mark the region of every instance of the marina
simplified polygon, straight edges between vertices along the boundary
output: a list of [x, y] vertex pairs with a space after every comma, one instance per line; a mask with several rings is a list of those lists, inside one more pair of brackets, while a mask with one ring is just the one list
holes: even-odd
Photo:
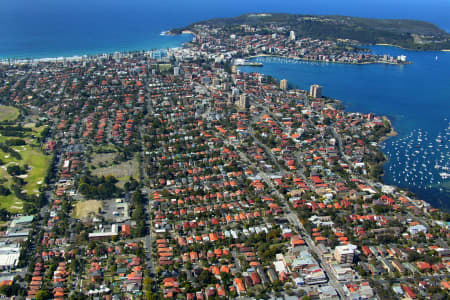
[[443, 189], [441, 185], [450, 178], [449, 169], [450, 171], [450, 153], [448, 150], [450, 143], [450, 122], [448, 126], [435, 137], [431, 136], [429, 132], [421, 129], [414, 129], [405, 136], [397, 139], [388, 140], [383, 143], [382, 147], [388, 159], [386, 166], [386, 177], [391, 180], [397, 185], [401, 187], [408, 188], [412, 191], [425, 190], [438, 188], [442, 193]]
[[264, 64], [260, 62], [252, 61], [245, 59], [235, 59], [234, 61], [234, 65], [237, 66], [245, 66], [262, 67], [263, 65]]

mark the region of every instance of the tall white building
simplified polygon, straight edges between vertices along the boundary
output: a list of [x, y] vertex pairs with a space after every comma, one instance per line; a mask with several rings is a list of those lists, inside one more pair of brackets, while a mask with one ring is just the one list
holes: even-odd
[[318, 98], [322, 97], [322, 87], [319, 85], [315, 84], [310, 86], [310, 96], [314, 98]]
[[286, 90], [287, 88], [287, 81], [286, 79], [282, 79], [281, 81], [280, 79], [280, 89], [282, 90]]
[[245, 93], [239, 96], [238, 107], [241, 109], [245, 109], [249, 107], [249, 100]]
[[294, 31], [290, 31], [289, 40], [294, 41], [295, 41], [296, 38], [295, 33]]

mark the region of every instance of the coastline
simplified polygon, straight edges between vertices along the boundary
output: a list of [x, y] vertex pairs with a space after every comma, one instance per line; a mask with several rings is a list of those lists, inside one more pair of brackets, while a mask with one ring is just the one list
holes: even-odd
[[[381, 153], [384, 159], [377, 164], [382, 170], [379, 176], [378, 182], [379, 182], [385, 185], [389, 185], [387, 184], [384, 178], [385, 174], [385, 165], [389, 162], [389, 158], [390, 159], [384, 151], [384, 147], [382, 145], [383, 142], [391, 138], [396, 137], [399, 133], [395, 129], [390, 118], [382, 114], [381, 119], [389, 124], [389, 131], [382, 136], [377, 139], [376, 151]], [[260, 54], [262, 55], [258, 55], [252, 56], [253, 58], [260, 57], [276, 57], [287, 58], [282, 56], [276, 55]], [[404, 188], [396, 184], [389, 184], [401, 190], [404, 190]], [[332, 98], [336, 101], [341, 103], [345, 106], [345, 100], [339, 100]], [[427, 201], [430, 205], [434, 205], [434, 201]], [[440, 205], [439, 208], [444, 210], [444, 206]], [[280, 77], [274, 74], [274, 78], [278, 78]], [[357, 110], [354, 111], [357, 112]], [[299, 60], [301, 59], [296, 59]]]
[[[383, 160], [378, 163], [381, 167], [382, 171], [378, 180], [381, 184], [386, 184], [383, 178], [384, 174], [384, 168], [383, 170], [384, 165], [388, 162], [389, 159], [383, 151], [383, 148], [381, 147], [381, 143], [389, 139], [398, 135], [398, 133], [394, 128], [392, 124], [392, 121], [386, 116], [381, 116], [381, 119], [389, 124], [389, 132], [388, 132], [378, 139], [376, 149], [381, 153], [384, 158], [384, 160]], [[263, 57], [275, 57], [291, 59], [296, 60], [301, 60], [305, 61], [305, 60], [298, 58], [291, 58], [278, 55], [259, 54], [259, 55], [250, 56], [245, 59]], [[345, 100], [343, 100], [343, 101], [332, 98], [335, 101], [340, 104], [345, 105]], [[402, 188], [397, 185], [394, 186], [400, 189]], [[277, 76], [274, 77], [277, 78]]]
[[408, 61], [404, 63], [400, 63], [384, 62], [378, 62], [380, 61], [374, 62], [359, 62], [355, 63], [349, 62], [339, 62], [327, 61], [315, 60], [311, 59], [301, 58], [302, 61], [315, 62], [327, 63], [338, 64], [357, 65], [363, 65], [378, 64], [397, 65], [401, 65], [412, 64], [412, 62]]
[[390, 131], [384, 136], [380, 139], [380, 142], [382, 142], [392, 137], [394, 137], [398, 135], [398, 131], [397, 133], [394, 128], [390, 119], [386, 116], [382, 116], [383, 121], [384, 121], [388, 122], [390, 127]]
[[[20, 58], [16, 59], [17, 58], [0, 58], [0, 64], [22, 64], [37, 63], [50, 62], [59, 63], [67, 61], [77, 61], [93, 59], [110, 55], [112, 55], [116, 52], [100, 52], [96, 54], [89, 54], [69, 56], [48, 57], [38, 58], [23, 58], [25, 59]], [[133, 50], [121, 51], [120, 53], [128, 54], [137, 51], [143, 51], [149, 53], [153, 51], [158, 51], [172, 49], [177, 49], [182, 46], [177, 46], [179, 47], [160, 48], [149, 50], [151, 49], [143, 50]]]
[[[0, 64], [20, 63], [41, 62], [54, 62], [77, 61], [93, 57], [99, 57], [105, 55], [110, 55], [120, 50], [118, 50], [113, 51], [103, 51], [95, 52], [95, 54], [83, 54], [52, 56], [47, 57], [25, 58], [16, 58], [12, 57], [6, 58], [0, 58]], [[397, 65], [412, 64], [409, 61], [403, 64], [384, 62], [362, 62], [358, 63], [325, 61], [294, 57], [289, 57], [277, 55], [265, 54], [258, 54], [256, 55], [248, 56], [247, 59], [262, 57], [275, 57], [312, 62], [328, 63], [361, 65], [376, 64], [384, 64]], [[172, 47], [164, 47], [152, 49], [140, 49], [142, 50], [130, 49], [124, 51], [120, 49], [121, 53], [129, 53], [135, 51], [141, 51], [143, 50], [149, 52], [154, 50], [173, 49], [181, 47], [182, 45]], [[175, 36], [191, 34], [195, 37], [197, 37], [196, 33], [190, 30], [185, 30], [179, 34], [166, 31], [164, 36]], [[405, 48], [395, 45], [383, 43], [376, 43], [375, 46], [383, 46], [394, 47], [410, 51], [421, 51], [416, 49], [411, 49]], [[450, 49], [443, 49], [435, 51], [450, 52]], [[428, 51], [430, 50], [422, 50], [422, 51]]]
[[79, 56], [77, 55], [64, 57], [66, 56], [53, 57], [37, 58], [15, 59], [11, 58], [7, 59], [0, 59], [0, 64], [23, 64], [37, 62], [54, 62], [75, 61], [79, 61], [94, 56], [98, 57], [105, 54], [98, 54], [96, 55], [85, 55]]
[[417, 51], [424, 52], [435, 51], [450, 52], [450, 49], [432, 50], [428, 50], [414, 49], [406, 48], [396, 45], [385, 43], [375, 43], [375, 46], [381, 46], [394, 47], [405, 50], [412, 51]]
[[[396, 45], [385, 43], [375, 43], [376, 46], [383, 46], [394, 47], [399, 48], [404, 50], [415, 51], [419, 51], [421, 50], [414, 49], [410, 49], [406, 48]], [[425, 50], [423, 51], [428, 51], [426, 50]]]
[[244, 58], [246, 59], [250, 59], [262, 57], [273, 57], [289, 59], [300, 61], [309, 62], [326, 63], [335, 64], [356, 65], [365, 65], [376, 64], [397, 65], [403, 65], [412, 64], [412, 62], [408, 61], [404, 63], [381, 62], [377, 61], [378, 62], [359, 62], [355, 63], [349, 62], [327, 61], [309, 59], [305, 58], [293, 57], [279, 55], [263, 54], [258, 54], [256, 55], [249, 56]]
[[[0, 57], [0, 64], [24, 64], [28, 63], [51, 62], [78, 61], [85, 59], [96, 58], [101, 57], [107, 55], [111, 55], [116, 52], [125, 53], [127, 54], [132, 52], [141, 51], [147, 52], [165, 50], [172, 49], [176, 49], [182, 47], [184, 43], [192, 41], [192, 38], [188, 41], [178, 42], [177, 45], [166, 47], [162, 46], [154, 48], [128, 49], [120, 49], [104, 51], [100, 50], [91, 50], [93, 51], [86, 50], [84, 54], [55, 55], [54, 56], [50, 55], [45, 57], [35, 57], [31, 56], [22, 58], [12, 57]], [[187, 35], [192, 34], [195, 38], [196, 36], [195, 32], [187, 31], [180, 34], [172, 34], [168, 30], [166, 35], [162, 35], [168, 37], [174, 37], [180, 35]]]

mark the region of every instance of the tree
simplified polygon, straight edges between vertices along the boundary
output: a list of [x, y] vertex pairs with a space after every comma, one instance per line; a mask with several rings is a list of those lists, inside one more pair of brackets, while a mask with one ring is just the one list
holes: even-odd
[[20, 287], [17, 283], [13, 283], [12, 285], [4, 285], [0, 286], [0, 294], [2, 294], [8, 297], [10, 297], [18, 294]]
[[206, 285], [212, 283], [213, 279], [214, 279], [211, 274], [208, 270], [203, 270], [200, 274], [198, 278], [198, 281]]
[[80, 179], [79, 190], [84, 196], [99, 199], [106, 199], [111, 198], [120, 194], [121, 190], [115, 186], [117, 179], [113, 176], [109, 176], [105, 177], [103, 176], [99, 178], [95, 176], [91, 176], [89, 173]]
[[136, 180], [132, 177], [130, 177], [129, 181], [124, 184], [124, 188], [126, 192], [135, 190], [138, 186], [139, 184], [137, 180]]
[[35, 299], [38, 300], [45, 300], [50, 299], [52, 298], [49, 292], [50, 291], [44, 290], [39, 290], [36, 294]]
[[147, 300], [154, 300], [158, 299], [157, 295], [154, 294], [150, 291], [146, 291], [148, 292], [145, 292], [144, 298]]
[[85, 183], [81, 183], [83, 184], [80, 184], [79, 188], [79, 192], [84, 195], [87, 195], [89, 191], [89, 184]]
[[5, 196], [9, 196], [7, 195], [11, 194], [11, 191], [7, 188], [2, 185], [0, 185], [0, 195]]
[[20, 166], [16, 165], [10, 165], [7, 167], [7, 171], [11, 176], [15, 176], [20, 175], [25, 173], [25, 170], [21, 169]]
[[151, 291], [152, 289], [153, 280], [149, 277], [146, 277], [144, 280], [144, 291]]

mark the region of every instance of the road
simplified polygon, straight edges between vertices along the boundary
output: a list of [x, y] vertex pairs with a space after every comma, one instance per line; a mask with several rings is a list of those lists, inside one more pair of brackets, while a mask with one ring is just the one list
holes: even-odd
[[296, 214], [294, 213], [288, 208], [290, 214], [287, 214], [287, 218], [292, 225], [298, 229], [302, 230], [302, 235], [307, 245], [311, 251], [315, 253], [318, 258], [319, 264], [328, 276], [329, 282], [336, 290], [341, 298], [346, 299], [345, 293], [341, 284], [334, 274], [331, 270], [331, 268], [328, 263], [323, 260], [322, 254], [309, 235], [303, 226], [303, 225], [299, 220]]
[[139, 140], [141, 144], [140, 154], [139, 169], [140, 181], [142, 185], [141, 191], [147, 201], [144, 205], [144, 209], [145, 215], [147, 219], [146, 221], [147, 233], [142, 239], [144, 246], [146, 257], [146, 264], [151, 273], [153, 273], [155, 269], [154, 267], [154, 263], [152, 259], [152, 238], [153, 238], [151, 234], [152, 226], [150, 198], [152, 194], [152, 190], [145, 187], [145, 184], [147, 176], [145, 170], [145, 166], [147, 162], [147, 155], [145, 154], [144, 135], [145, 135], [144, 122], [149, 116], [153, 114], [153, 109], [150, 95], [149, 90], [147, 85], [146, 90], [146, 105], [147, 113], [143, 116], [142, 120], [138, 126], [138, 131], [140, 136]]
[[[274, 192], [277, 197], [285, 203], [284, 210], [285, 208], [285, 214], [287, 219], [293, 227], [302, 232], [302, 235], [308, 247], [318, 258], [318, 262], [326, 274], [329, 280], [329, 284], [336, 290], [341, 298], [345, 300], [346, 296], [342, 286], [333, 273], [329, 264], [322, 259], [322, 254], [303, 226], [295, 212], [292, 211], [287, 200], [272, 183], [272, 181], [266, 173], [258, 168], [259, 172], [258, 174]], [[280, 170], [283, 171], [283, 170], [270, 150], [260, 141], [255, 137], [252, 126], [249, 126], [249, 131], [254, 140], [254, 142], [264, 149], [266, 153], [270, 156]], [[307, 179], [304, 175], [303, 170], [303, 165], [296, 154], [296, 160], [298, 165], [301, 166], [296, 172], [309, 186]], [[239, 155], [245, 161], [250, 161], [245, 153], [239, 150]], [[341, 145], [340, 137], [333, 129], [333, 134], [337, 139], [339, 144]], [[340, 146], [340, 151], [342, 156], [342, 146]], [[266, 108], [262, 109], [267, 112]]]
[[[321, 252], [317, 247], [299, 220], [296, 214], [291, 209], [286, 199], [273, 184], [272, 181], [266, 173], [258, 168], [259, 172], [258, 174], [266, 183], [271, 189], [275, 190], [275, 195], [281, 200], [285, 203], [284, 210], [285, 208], [285, 214], [287, 219], [294, 228], [301, 231], [307, 245], [312, 252], [315, 253], [318, 258], [318, 262], [324, 271], [327, 276], [329, 280], [329, 284], [336, 290], [341, 298], [343, 299], [347, 298], [342, 286], [332, 272], [330, 266], [326, 262], [322, 260], [322, 256]], [[250, 162], [246, 154], [239, 150], [238, 149], [240, 157], [243, 161]]]

